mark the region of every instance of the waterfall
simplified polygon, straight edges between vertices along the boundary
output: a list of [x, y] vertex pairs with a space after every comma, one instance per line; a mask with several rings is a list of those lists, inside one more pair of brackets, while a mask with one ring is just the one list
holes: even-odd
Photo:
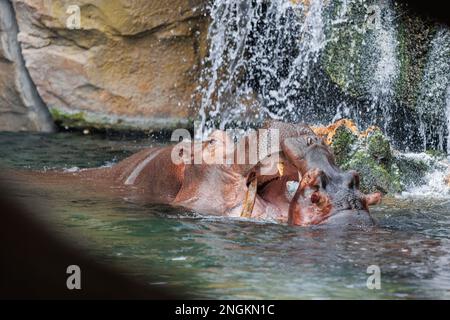
[[323, 2], [318, 0], [312, 0], [308, 6], [303, 1], [283, 0], [264, 1], [260, 0], [252, 2], [233, 0], [215, 0], [210, 9], [212, 21], [209, 32], [210, 51], [202, 81], [207, 82], [203, 88], [200, 111], [201, 123], [198, 133], [216, 126], [223, 129], [229, 125], [243, 126], [256, 123], [268, 116], [277, 119], [282, 119], [295, 108], [290, 98], [299, 88], [299, 82], [309, 76], [309, 69], [315, 64], [325, 43], [322, 16]]
[[378, 17], [378, 19], [385, 19], [379, 25], [375, 25], [375, 39], [374, 43], [378, 46], [374, 51], [378, 57], [374, 59], [375, 63], [373, 81], [369, 90], [372, 97], [373, 104], [379, 104], [382, 111], [384, 128], [387, 131], [387, 126], [391, 121], [391, 116], [389, 111], [395, 94], [394, 87], [399, 68], [397, 46], [396, 41], [397, 37], [396, 32], [396, 26], [394, 23], [393, 18], [392, 2], [383, 1], [380, 3], [379, 12], [385, 12], [384, 17]]
[[448, 89], [450, 86], [450, 33], [448, 29], [440, 27], [432, 41], [431, 48], [422, 82], [418, 100], [416, 107], [418, 111], [420, 119], [420, 132], [423, 138], [423, 148], [425, 149], [431, 145], [436, 145], [439, 150], [445, 150], [449, 142], [445, 140], [448, 134], [447, 123], [450, 116], [448, 112]]
[[446, 148], [447, 154], [449, 154], [450, 152], [450, 130], [448, 130], [449, 127], [450, 129], [450, 83], [447, 88], [446, 107], [447, 128], [447, 143]]
[[[361, 129], [374, 125], [381, 126], [397, 148], [422, 150], [430, 148], [445, 149], [447, 140], [446, 103], [442, 99], [443, 87], [447, 88], [450, 62], [447, 51], [448, 29], [443, 28], [434, 33], [430, 31], [425, 37], [434, 37], [429, 41], [424, 41], [421, 48], [412, 40], [408, 40], [408, 26], [404, 19], [405, 11], [392, 0], [255, 0], [251, 1], [235, 0], [214, 0], [209, 8], [211, 20], [208, 37], [210, 47], [208, 57], [205, 61], [199, 89], [201, 100], [198, 108], [200, 116], [197, 136], [205, 135], [214, 128], [251, 127], [268, 118], [289, 121], [303, 121], [311, 124], [328, 123], [343, 117], [353, 118]], [[427, 57], [423, 67], [414, 60], [423, 56]], [[409, 51], [421, 51], [415, 56]]]
[[[21, 44], [18, 40], [19, 28], [17, 24], [16, 13], [12, 2], [7, 0], [0, 0], [0, 49], [4, 52], [0, 52], [0, 59], [4, 59], [14, 67], [14, 72], [10, 79], [14, 79], [14, 84], [5, 87], [8, 91], [12, 91], [10, 96], [14, 98], [10, 101], [0, 101], [0, 104], [6, 104], [7, 111], [10, 103], [15, 104], [10, 112], [13, 117], [9, 122], [18, 115], [18, 120], [12, 120], [13, 125], [9, 128], [16, 130], [17, 123], [21, 123], [20, 131], [25, 129], [34, 131], [51, 132], [55, 130], [54, 124], [50, 114], [36, 87], [31, 78], [22, 54]], [[27, 124], [23, 124], [25, 117]]]

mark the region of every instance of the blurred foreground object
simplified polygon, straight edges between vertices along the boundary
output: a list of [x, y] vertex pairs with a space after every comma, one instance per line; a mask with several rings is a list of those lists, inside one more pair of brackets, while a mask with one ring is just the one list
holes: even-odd
[[[25, 209], [8, 195], [8, 191], [5, 187], [4, 179], [0, 176], [0, 213], [1, 217], [0, 230], [0, 299], [167, 299], [180, 298], [180, 294], [176, 296], [168, 292], [140, 284], [124, 276], [117, 270], [98, 264], [93, 258], [61, 241], [50, 230], [44, 223], [34, 218], [36, 214]], [[71, 265], [78, 265], [81, 270], [81, 290], [69, 290], [65, 284], [70, 274], [66, 273], [67, 267]]]

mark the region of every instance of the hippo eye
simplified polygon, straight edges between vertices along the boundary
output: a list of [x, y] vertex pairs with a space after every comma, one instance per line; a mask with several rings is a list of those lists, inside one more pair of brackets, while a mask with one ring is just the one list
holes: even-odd
[[216, 139], [211, 139], [209, 142], [210, 145], [214, 145], [216, 143]]
[[307, 146], [309, 146], [313, 144], [313, 139], [311, 137], [307, 137]]

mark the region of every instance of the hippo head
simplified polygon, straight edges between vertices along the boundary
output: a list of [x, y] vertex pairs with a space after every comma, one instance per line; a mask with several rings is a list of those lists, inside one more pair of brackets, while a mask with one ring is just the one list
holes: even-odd
[[[323, 140], [316, 135], [308, 126], [296, 124], [272, 123], [269, 130], [277, 130], [281, 144], [275, 143], [276, 147], [255, 165], [251, 164], [228, 165], [212, 166], [214, 174], [210, 172], [210, 176], [228, 186], [221, 191], [220, 201], [208, 199], [202, 206], [229, 207], [232, 215], [239, 212], [241, 217], [270, 217], [275, 220], [286, 221], [293, 225], [341, 224], [363, 226], [375, 224], [369, 213], [369, 205], [379, 202], [381, 198], [381, 194], [364, 195], [359, 189], [359, 174], [354, 171], [343, 171], [337, 166], [332, 152]], [[227, 145], [233, 145], [226, 132], [216, 131], [211, 135], [209, 140], [204, 143], [201, 152], [212, 158], [217, 155], [220, 159], [224, 154], [231, 155], [237, 157], [238, 153], [232, 148], [226, 148]], [[235, 195], [240, 193], [233, 192], [234, 188], [241, 190], [241, 176], [246, 177], [246, 194]], [[194, 179], [206, 172], [204, 167], [199, 167], [200, 172], [193, 174]], [[245, 148], [251, 143], [245, 136], [240, 142]], [[264, 146], [266, 141], [257, 141]], [[243, 203], [241, 207], [236, 202]], [[250, 158], [248, 153], [245, 158]]]
[[356, 171], [343, 171], [336, 165], [332, 152], [322, 139], [314, 135], [303, 135], [298, 137], [288, 138], [283, 141], [281, 147], [285, 156], [291, 165], [295, 166], [299, 173], [299, 181], [297, 189], [289, 205], [289, 215], [288, 222], [293, 225], [314, 225], [323, 223], [332, 224], [341, 224], [363, 226], [373, 225], [374, 221], [369, 212], [369, 205], [378, 203], [381, 199], [381, 194], [377, 193], [368, 195], [363, 194], [359, 189], [360, 180], [359, 175]]

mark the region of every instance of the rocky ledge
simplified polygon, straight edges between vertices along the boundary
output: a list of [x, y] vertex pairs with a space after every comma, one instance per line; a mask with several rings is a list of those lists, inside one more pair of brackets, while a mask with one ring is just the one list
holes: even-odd
[[[73, 4], [60, 0], [0, 0], [0, 111], [2, 115], [0, 125], [1, 130], [50, 130], [52, 124], [45, 104], [58, 123], [73, 123], [87, 126], [141, 129], [155, 129], [186, 125], [193, 111], [190, 105], [199, 74], [200, 64], [207, 50], [206, 41], [208, 19], [204, 12], [205, 0], [130, 1], [126, 0], [93, 1], [79, 0]], [[36, 117], [45, 118], [41, 127], [36, 124]], [[16, 28], [5, 28], [11, 24]]]
[[325, 127], [317, 127], [313, 128], [316, 134], [323, 137], [333, 150], [335, 155], [337, 164], [342, 168], [348, 170], [357, 170], [361, 175], [361, 190], [366, 193], [379, 191], [385, 194], [394, 194], [404, 191], [408, 188], [424, 184], [426, 175], [435, 170], [448, 170], [448, 164], [443, 153], [431, 151], [421, 154], [403, 153], [393, 149], [388, 138], [376, 127], [371, 127], [361, 133], [351, 120], [343, 119]]

